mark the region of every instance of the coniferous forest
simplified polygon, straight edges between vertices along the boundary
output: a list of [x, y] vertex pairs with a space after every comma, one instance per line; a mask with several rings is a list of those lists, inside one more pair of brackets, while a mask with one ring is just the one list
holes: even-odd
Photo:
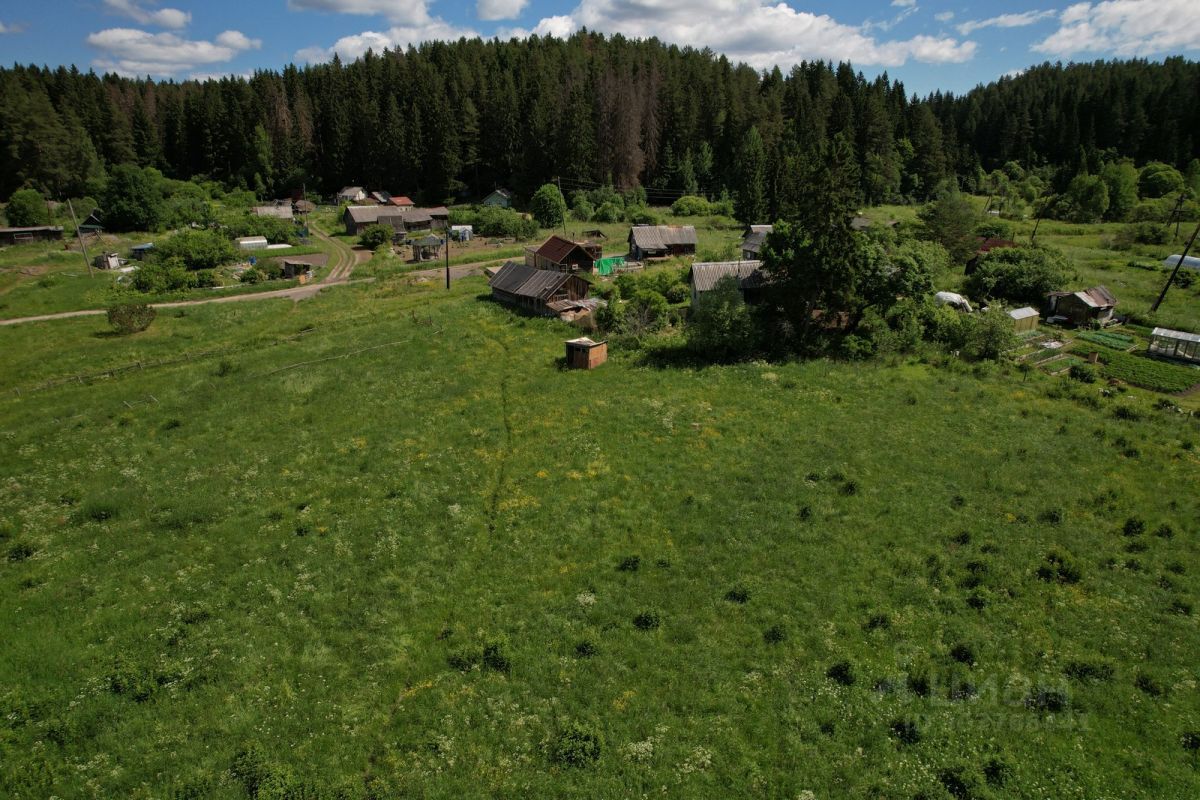
[[558, 177], [565, 191], [611, 185], [623, 189], [644, 186], [652, 202], [667, 202], [683, 194], [720, 195], [752, 178], [760, 181], [766, 206], [774, 216], [797, 203], [805, 159], [839, 137], [853, 151], [861, 203], [924, 201], [954, 177], [965, 190], [981, 189], [985, 173], [1012, 161], [1043, 173], [1059, 192], [1080, 171], [1124, 157], [1140, 164], [1157, 160], [1185, 170], [1200, 151], [1200, 64], [1175, 57], [1159, 64], [1140, 60], [1073, 65], [1045, 64], [958, 96], [939, 93], [919, 99], [886, 75], [870, 80], [847, 64], [806, 63], [789, 71], [760, 72], [707, 51], [583, 32], [568, 39], [436, 42], [361, 59], [201, 82], [163, 82], [32, 66], [0, 70], [0, 198], [26, 185], [55, 197], [95, 194], [110, 166], [126, 163], [155, 167], [171, 178], [204, 177], [273, 197], [305, 189], [328, 194], [349, 183], [390, 189], [428, 201], [475, 197], [503, 185], [527, 197], [542, 183]]

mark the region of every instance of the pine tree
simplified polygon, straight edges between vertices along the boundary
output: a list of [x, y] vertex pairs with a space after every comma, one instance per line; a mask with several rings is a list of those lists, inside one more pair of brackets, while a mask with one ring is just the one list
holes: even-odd
[[756, 127], [752, 127], [746, 134], [738, 153], [735, 169], [735, 215], [738, 220], [746, 224], [763, 224], [768, 211], [766, 192], [767, 171], [766, 156], [762, 140]]

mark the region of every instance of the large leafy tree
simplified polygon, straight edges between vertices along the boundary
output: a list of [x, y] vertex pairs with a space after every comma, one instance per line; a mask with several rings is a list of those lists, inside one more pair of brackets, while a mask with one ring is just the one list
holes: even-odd
[[163, 208], [161, 177], [155, 170], [140, 168], [132, 164], [123, 164], [113, 169], [103, 199], [101, 209], [106, 227], [118, 231], [147, 231], [157, 228], [162, 218]]
[[44, 199], [40, 193], [31, 189], [23, 189], [13, 193], [5, 210], [5, 215], [10, 226], [19, 227], [30, 227], [48, 225], [50, 220], [50, 216]]
[[530, 205], [530, 211], [536, 221], [544, 228], [553, 228], [563, 223], [567, 209], [566, 201], [557, 185], [548, 183], [541, 186], [533, 196]]

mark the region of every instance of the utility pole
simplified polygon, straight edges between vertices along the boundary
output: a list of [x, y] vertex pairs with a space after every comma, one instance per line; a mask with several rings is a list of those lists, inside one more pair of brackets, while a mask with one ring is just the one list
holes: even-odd
[[87, 252], [77, 218], [73, 209], [73, 204], [68, 197], [68, 205], [76, 231], [77, 236], [90, 278], [94, 276], [92, 264]]
[[1156, 313], [1164, 300], [1169, 289], [1173, 283], [1189, 252], [1200, 233], [1200, 225], [1198, 225], [1189, 240], [1167, 282], [1159, 296], [1150, 309], [1151, 313]]
[[[566, 219], [567, 213], [564, 209], [562, 221], [563, 223], [563, 233], [564, 239], [570, 238], [567, 234]], [[565, 204], [565, 195], [563, 195], [561, 184], [561, 177], [556, 177], [556, 180], [560, 194], [563, 198]]]
[[1182, 219], [1182, 210], [1185, 199], [1184, 194], [1181, 192], [1171, 216], [1168, 220], [1167, 224], [1168, 230], [1173, 219], [1176, 225], [1175, 239], [1179, 238]]
[[451, 287], [450, 256], [450, 242], [449, 229], [446, 230], [445, 245], [445, 280], [447, 292]]

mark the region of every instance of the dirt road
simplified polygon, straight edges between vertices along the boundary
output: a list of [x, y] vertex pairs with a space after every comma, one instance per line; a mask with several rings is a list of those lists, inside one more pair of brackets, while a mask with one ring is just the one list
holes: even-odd
[[[333, 250], [330, 260], [331, 270], [324, 279], [313, 284], [272, 291], [209, 298], [205, 299], [151, 304], [155, 309], [166, 309], [216, 303], [225, 303], [275, 299], [290, 299], [298, 301], [314, 296], [330, 286], [348, 283], [354, 268], [359, 262], [359, 254], [346, 244], [312, 228], [315, 235], [332, 246]], [[0, 326], [101, 315], [108, 313], [105, 309], [84, 310], [0, 320]]]

